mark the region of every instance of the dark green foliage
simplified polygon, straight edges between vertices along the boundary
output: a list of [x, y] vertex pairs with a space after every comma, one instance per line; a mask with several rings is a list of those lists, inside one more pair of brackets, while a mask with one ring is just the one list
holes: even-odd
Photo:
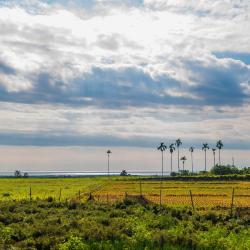
[[21, 175], [21, 171], [19, 170], [15, 170], [14, 175], [15, 177], [19, 178], [23, 175]]
[[128, 174], [126, 170], [124, 169], [123, 169], [120, 174], [120, 176], [128, 176]]
[[50, 196], [47, 198], [48, 202], [53, 202], [53, 197]]
[[223, 175], [234, 174], [238, 174], [240, 172], [237, 167], [228, 165], [224, 166], [226, 165], [217, 165], [219, 164], [215, 165], [211, 170], [211, 173], [217, 175]]
[[211, 168], [210, 172], [206, 171], [201, 171], [198, 173], [194, 173], [190, 172], [187, 170], [182, 170], [179, 172], [172, 172], [169, 177], [165, 177], [166, 179], [173, 180], [179, 180], [183, 181], [188, 180], [197, 180], [195, 181], [204, 180], [250, 180], [250, 167], [247, 167], [240, 169], [235, 166], [229, 165], [221, 165], [217, 164]]
[[[173, 175], [166, 177], [164, 177], [164, 180], [184, 181], [229, 181], [233, 180], [242, 181], [249, 181], [250, 179], [250, 174], [235, 174], [219, 175], [211, 174], [208, 172], [206, 172], [202, 171], [202, 173], [189, 175], [182, 176], [182, 175], [176, 173]], [[152, 178], [149, 180], [159, 180], [162, 178], [156, 177]]]
[[5, 197], [10, 197], [11, 195], [11, 193], [5, 192], [7, 193], [3, 193], [2, 196]]
[[53, 200], [51, 202], [38, 200], [30, 202], [15, 202], [9, 201], [0, 203], [0, 249], [12, 249], [69, 250], [120, 250], [124, 249], [153, 250], [208, 249], [250, 249], [250, 243], [248, 240], [250, 236], [250, 213], [249, 209], [237, 208], [231, 217], [229, 211], [219, 210], [219, 209], [207, 211], [202, 210], [194, 212], [189, 207], [183, 208], [177, 208], [161, 207], [157, 205], [149, 204], [143, 206], [128, 198], [123, 201], [113, 205], [102, 204], [97, 204], [93, 201], [83, 205], [77, 201], [71, 201], [68, 203], [60, 203]]

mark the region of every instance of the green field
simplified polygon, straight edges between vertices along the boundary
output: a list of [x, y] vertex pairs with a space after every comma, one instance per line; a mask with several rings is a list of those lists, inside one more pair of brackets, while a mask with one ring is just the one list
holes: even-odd
[[[174, 181], [166, 180], [162, 181], [156, 179], [132, 177], [121, 177], [63, 178], [0, 178], [0, 249], [55, 250], [135, 250], [187, 250], [191, 249], [210, 250], [214, 249], [223, 250], [229, 249], [246, 250], [250, 249], [250, 206], [249, 202], [250, 182], [229, 181], [199, 181], [195, 182], [187, 181]], [[191, 205], [189, 193], [192, 189], [195, 210]], [[233, 187], [235, 192], [233, 207], [231, 211], [232, 191]], [[162, 195], [162, 206], [160, 202], [160, 191]]]
[[31, 189], [31, 194], [33, 199], [39, 198], [41, 199], [45, 199], [50, 196], [58, 200], [61, 192], [61, 200], [71, 199], [78, 196], [79, 190], [81, 193], [90, 192], [98, 187], [98, 186], [103, 184], [107, 180], [104, 178], [0, 178], [0, 200], [15, 200], [30, 199], [30, 187]]
[[161, 184], [161, 181], [149, 178], [127, 177], [113, 177], [109, 178], [105, 177], [88, 177], [84, 178], [4, 178], [0, 179], [0, 200], [4, 201], [30, 199], [30, 188], [31, 190], [31, 199], [47, 199], [49, 196], [56, 200], [63, 201], [73, 199], [79, 199], [84, 202], [91, 192], [95, 200], [101, 202], [115, 202], [118, 200], [123, 200], [126, 195], [143, 195], [148, 201], [160, 204], [160, 191], [162, 196], [162, 203], [171, 206], [185, 206], [190, 205], [190, 189], [192, 193], [195, 206], [210, 207], [220, 206], [227, 207], [231, 206], [232, 190], [234, 187], [234, 205], [240, 207], [250, 207], [250, 182], [244, 181], [176, 181], [164, 180]]

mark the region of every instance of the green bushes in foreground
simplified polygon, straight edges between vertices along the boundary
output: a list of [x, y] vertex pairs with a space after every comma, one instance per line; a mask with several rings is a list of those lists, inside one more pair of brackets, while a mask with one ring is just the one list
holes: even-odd
[[66, 250], [99, 250], [134, 249], [138, 250], [163, 249], [169, 250], [190, 249], [238, 249], [242, 250], [246, 249], [250, 249], [250, 213], [249, 209], [237, 209], [231, 217], [227, 211], [218, 209], [209, 211], [203, 210], [195, 212], [188, 208], [174, 208], [160, 207], [156, 205], [149, 205], [141, 206], [133, 201], [129, 202], [128, 200], [112, 205], [102, 205], [91, 202], [84, 204], [80, 204], [74, 201], [67, 203], [60, 203], [53, 201], [41, 201], [38, 200], [30, 202], [0, 202], [0, 249], [32, 249], [47, 250], [51, 249]]

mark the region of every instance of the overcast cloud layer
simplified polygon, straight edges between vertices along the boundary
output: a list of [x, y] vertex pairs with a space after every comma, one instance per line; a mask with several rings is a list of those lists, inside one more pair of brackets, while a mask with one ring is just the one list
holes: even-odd
[[197, 1], [171, 0], [143, 0], [109, 1], [105, 0], [79, 1], [56, 0], [52, 1], [6, 1], [0, 0], [0, 143], [14, 145], [110, 145], [153, 146], [160, 140], [173, 140], [180, 137], [188, 144], [198, 144], [206, 140], [211, 142], [222, 138], [230, 148], [250, 148], [250, 22], [250, 2], [246, 0], [237, 1], [215, 0]]

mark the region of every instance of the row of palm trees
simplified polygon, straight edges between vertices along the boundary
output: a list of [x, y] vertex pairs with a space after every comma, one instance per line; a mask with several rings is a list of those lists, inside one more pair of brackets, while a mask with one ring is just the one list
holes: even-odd
[[[180, 138], [176, 140], [175, 143], [172, 143], [167, 147], [162, 141], [160, 144], [157, 148], [160, 152], [161, 150], [162, 166], [162, 177], [163, 175], [163, 157], [164, 151], [166, 151], [168, 147], [171, 156], [171, 174], [173, 171], [173, 163], [172, 156], [175, 150], [177, 149], [178, 165], [178, 173], [180, 170], [180, 160], [182, 161], [183, 167], [183, 172], [184, 170], [184, 165], [186, 160], [187, 160], [186, 156], [182, 156], [181, 159], [179, 155], [180, 151], [180, 147], [182, 144], [182, 142]], [[216, 143], [216, 147], [212, 149], [214, 160], [214, 166], [215, 164], [215, 153], [218, 148], [219, 154], [219, 164], [221, 164], [221, 159], [220, 154], [221, 150], [223, 147], [224, 146], [222, 140], [218, 140]], [[205, 169], [203, 170], [207, 171], [207, 150], [211, 149], [210, 148], [208, 144], [209, 143], [203, 143], [202, 146], [202, 150], [204, 151], [205, 155]], [[189, 149], [190, 155], [191, 153], [192, 172], [193, 174], [194, 170], [193, 153], [195, 149], [192, 145]]]
[[[186, 156], [184, 156], [180, 157], [180, 147], [182, 144], [182, 142], [180, 138], [176, 140], [175, 143], [172, 143], [167, 147], [162, 141], [160, 144], [157, 148], [161, 153], [162, 163], [162, 167], [161, 172], [162, 170], [162, 175], [163, 177], [163, 173], [164, 151], [166, 151], [168, 147], [171, 156], [171, 174], [173, 171], [173, 154], [176, 149], [177, 149], [178, 157], [178, 173], [180, 170], [180, 159], [182, 162], [182, 167], [184, 172], [185, 167], [184, 169], [185, 161], [187, 160]], [[215, 164], [215, 153], [218, 148], [219, 154], [219, 164], [221, 164], [220, 152], [224, 145], [223, 144], [221, 140], [218, 140], [216, 144], [216, 148], [212, 148], [213, 155], [214, 159], [214, 166]], [[205, 171], [207, 171], [207, 150], [209, 150], [209, 146], [208, 143], [203, 143], [202, 145], [202, 149], [205, 153]], [[194, 168], [193, 153], [195, 149], [192, 145], [189, 149], [190, 155], [191, 153], [192, 173], [194, 172]], [[106, 153], [107, 153], [108, 159], [108, 176], [110, 173], [110, 154], [112, 153], [110, 149], [108, 149]]]

